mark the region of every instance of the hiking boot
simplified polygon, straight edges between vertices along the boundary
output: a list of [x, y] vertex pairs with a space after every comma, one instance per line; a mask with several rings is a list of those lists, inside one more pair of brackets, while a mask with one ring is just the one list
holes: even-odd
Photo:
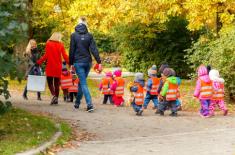
[[164, 116], [164, 112], [163, 111], [159, 111], [160, 116]]
[[228, 110], [226, 109], [224, 112], [224, 116], [226, 116], [228, 114]]
[[172, 112], [170, 115], [170, 116], [175, 117], [177, 116], [177, 113], [176, 112]]
[[157, 109], [155, 113], [156, 114], [160, 114], [160, 111]]
[[85, 111], [89, 112], [93, 112], [94, 111], [93, 107], [87, 107], [87, 110]]

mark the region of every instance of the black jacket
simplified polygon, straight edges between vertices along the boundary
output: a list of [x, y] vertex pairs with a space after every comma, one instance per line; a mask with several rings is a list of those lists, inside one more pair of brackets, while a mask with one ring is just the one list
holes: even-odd
[[101, 63], [101, 61], [97, 47], [92, 35], [89, 33], [88, 32], [86, 25], [82, 24], [80, 24], [75, 27], [75, 31], [76, 32], [72, 33], [70, 43], [70, 49], [69, 53], [70, 65], [72, 65], [75, 63], [91, 63], [92, 60], [91, 53], [95, 58], [97, 62], [97, 63]]

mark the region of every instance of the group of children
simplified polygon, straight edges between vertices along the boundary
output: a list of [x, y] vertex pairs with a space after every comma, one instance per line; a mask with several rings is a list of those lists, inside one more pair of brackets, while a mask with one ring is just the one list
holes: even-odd
[[212, 69], [211, 71], [210, 67], [207, 67], [203, 65], [200, 65], [198, 69], [198, 77], [195, 90], [194, 93], [194, 97], [198, 98], [200, 102], [201, 105], [200, 114], [203, 117], [209, 117], [214, 115], [215, 106], [217, 106], [223, 111], [225, 116], [227, 115], [228, 111], [227, 107], [225, 106], [224, 97], [224, 79], [220, 77], [219, 72], [218, 70]]
[[[170, 116], [177, 116], [177, 111], [181, 110], [181, 106], [180, 95], [179, 87], [181, 83], [181, 79], [177, 77], [175, 71], [166, 64], [162, 64], [159, 69], [159, 73], [162, 77], [157, 77], [157, 68], [154, 64], [148, 71], [148, 79], [145, 81], [143, 73], [136, 73], [134, 81], [128, 83], [127, 88], [130, 92], [130, 97], [128, 101], [132, 106], [137, 115], [141, 116], [143, 112], [147, 107], [150, 101], [152, 101], [154, 106], [153, 109], [156, 109], [156, 114], [164, 115], [164, 112], [169, 109], [171, 110]], [[214, 115], [214, 111], [217, 104], [221, 110], [223, 110], [225, 116], [229, 112], [225, 105], [224, 100], [224, 79], [220, 77], [218, 70], [208, 70], [207, 66], [202, 65], [198, 69], [198, 77], [195, 91], [194, 96], [198, 98], [201, 104], [200, 115], [203, 117], [209, 117]], [[102, 80], [99, 88], [104, 96], [103, 104], [106, 104], [109, 98], [111, 104], [114, 104], [115, 106], [119, 106], [123, 105], [124, 101], [123, 97], [124, 93], [124, 89], [125, 81], [122, 77], [122, 72], [119, 68], [113, 72], [107, 72], [105, 77]]]
[[[157, 77], [157, 68], [154, 64], [148, 71], [148, 80], [145, 82], [143, 73], [136, 73], [134, 81], [129, 83], [127, 87], [130, 92], [130, 97], [128, 101], [132, 106], [134, 110], [138, 116], [142, 115], [144, 109], [147, 109], [148, 104], [152, 100], [154, 104], [153, 109], [156, 109], [156, 114], [164, 115], [164, 111], [170, 108], [172, 112], [170, 116], [177, 116], [177, 112], [181, 107], [179, 99], [178, 101], [179, 95], [179, 90], [178, 88], [180, 84], [181, 80], [177, 77], [175, 77], [175, 71], [167, 66], [161, 65], [161, 72], [162, 77], [160, 78]], [[119, 106], [123, 105], [124, 101], [123, 97], [124, 93], [125, 80], [121, 77], [122, 71], [118, 69], [114, 71], [112, 78], [112, 72], [107, 72], [105, 77], [102, 80], [99, 87], [102, 92], [104, 96], [103, 104], [106, 104], [109, 97], [111, 104], [116, 105], [114, 106]]]

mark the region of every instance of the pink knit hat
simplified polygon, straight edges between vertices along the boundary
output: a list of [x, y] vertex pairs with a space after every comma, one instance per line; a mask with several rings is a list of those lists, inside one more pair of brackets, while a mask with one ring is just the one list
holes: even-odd
[[198, 69], [198, 76], [208, 75], [208, 72], [206, 66], [202, 65], [200, 65]]
[[123, 72], [119, 69], [115, 70], [113, 74], [117, 77], [121, 77], [122, 73]]
[[106, 77], [112, 77], [112, 72], [108, 71], [107, 73], [106, 71]]

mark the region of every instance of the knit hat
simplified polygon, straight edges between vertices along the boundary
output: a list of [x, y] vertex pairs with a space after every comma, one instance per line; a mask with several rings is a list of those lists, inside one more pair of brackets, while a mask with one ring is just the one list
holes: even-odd
[[121, 77], [122, 75], [122, 73], [121, 68], [120, 70], [119, 68], [115, 70], [113, 74], [114, 75], [117, 77]]
[[157, 69], [156, 65], [153, 65], [148, 71], [148, 76], [155, 75], [157, 74]]
[[110, 71], [106, 72], [106, 77], [112, 77], [112, 73], [113, 72]]
[[201, 76], [208, 75], [208, 73], [207, 69], [205, 65], [200, 65], [198, 69], [198, 76], [200, 77]]
[[167, 77], [174, 76], [175, 72], [172, 68], [165, 68], [162, 74]]
[[162, 63], [159, 69], [159, 72], [160, 74], [163, 73], [163, 72], [165, 68], [169, 68], [169, 66], [167, 62], [163, 62], [165, 63]]
[[212, 81], [220, 82], [224, 83], [224, 79], [220, 77], [219, 72], [218, 70], [213, 69], [209, 72], [209, 76]]
[[139, 72], [135, 74], [135, 81], [144, 80], [144, 74]]

